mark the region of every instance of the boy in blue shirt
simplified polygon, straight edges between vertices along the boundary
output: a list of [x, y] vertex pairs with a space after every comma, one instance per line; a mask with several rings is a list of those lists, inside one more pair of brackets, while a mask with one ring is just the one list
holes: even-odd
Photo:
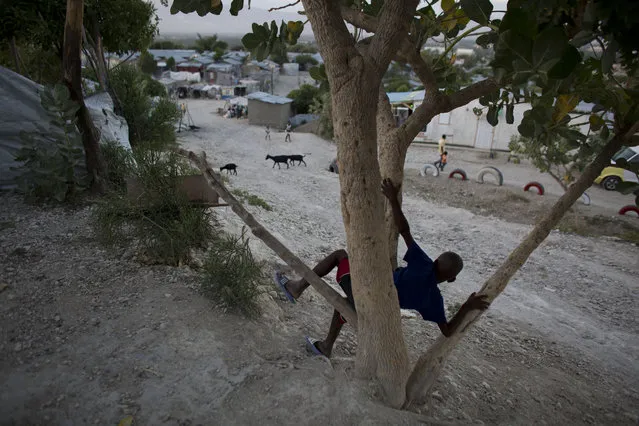
[[[454, 282], [463, 267], [463, 261], [457, 253], [445, 252], [434, 261], [417, 245], [410, 232], [410, 228], [398, 200], [398, 190], [389, 179], [384, 179], [381, 190], [390, 202], [397, 227], [407, 246], [407, 250], [403, 259], [407, 262], [407, 266], [398, 268], [392, 273], [401, 308], [417, 310], [424, 320], [437, 323], [443, 335], [447, 337], [454, 333], [466, 312], [476, 309], [484, 310], [489, 306], [483, 295], [477, 296], [473, 292], [450, 322], [446, 320], [444, 304], [438, 285], [443, 282]], [[336, 280], [345, 293], [350, 304], [355, 308], [351, 285], [350, 272], [347, 253], [343, 250], [337, 250], [321, 261], [313, 270], [318, 276], [323, 277], [337, 267]], [[315, 354], [330, 357], [335, 342], [345, 321], [343, 317], [335, 309], [328, 334], [325, 340], [321, 341], [306, 337], [307, 345]], [[275, 280], [290, 301], [294, 303], [310, 284], [304, 279], [293, 281], [278, 272], [275, 276]]]

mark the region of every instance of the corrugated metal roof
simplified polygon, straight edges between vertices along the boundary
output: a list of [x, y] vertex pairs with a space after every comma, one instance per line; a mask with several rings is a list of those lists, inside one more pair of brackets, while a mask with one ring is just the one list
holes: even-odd
[[391, 92], [387, 93], [387, 95], [391, 104], [398, 103], [408, 103], [416, 101], [423, 101], [425, 93], [424, 89], [419, 91], [407, 92]]
[[177, 65], [178, 68], [183, 67], [200, 67], [204, 64], [197, 62], [182, 62]]
[[236, 66], [238, 66], [242, 65], [243, 61], [233, 58], [229, 57], [227, 58], [223, 58], [223, 62]]
[[155, 60], [162, 59], [167, 59], [172, 56], [176, 61], [187, 60], [198, 53], [194, 50], [188, 49], [149, 49], [148, 52], [153, 56]]
[[229, 64], [214, 63], [209, 65], [208, 65], [206, 69], [209, 70], [227, 71], [228, 72], [232, 71], [233, 67]]
[[248, 95], [248, 99], [258, 100], [266, 103], [275, 104], [285, 104], [293, 102], [293, 100], [289, 98], [273, 95], [263, 92], [255, 92]]

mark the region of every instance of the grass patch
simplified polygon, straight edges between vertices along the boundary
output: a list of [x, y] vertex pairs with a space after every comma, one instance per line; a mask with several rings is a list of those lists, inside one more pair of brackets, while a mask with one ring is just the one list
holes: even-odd
[[177, 190], [180, 179], [191, 171], [185, 159], [173, 152], [139, 151], [134, 153], [135, 164], [127, 174], [135, 177], [145, 190], [135, 199], [119, 192], [115, 191], [100, 201], [94, 211], [92, 223], [96, 235], [99, 241], [109, 247], [121, 247], [136, 242], [151, 262], [176, 265], [190, 261], [191, 250], [198, 248], [205, 249], [217, 234], [217, 224], [211, 210], [192, 206], [184, 193]]
[[249, 240], [245, 235], [245, 229], [240, 236], [227, 235], [214, 241], [205, 262], [202, 283], [202, 289], [205, 295], [221, 302], [226, 306], [233, 310], [239, 311], [250, 317], [256, 317], [260, 312], [258, 301], [258, 297], [260, 293], [259, 286], [265, 276], [262, 270], [262, 264], [256, 260], [249, 246]]
[[268, 211], [272, 211], [272, 208], [266, 201], [259, 197], [244, 190], [240, 189], [235, 189], [231, 192], [238, 197], [246, 201], [250, 205], [257, 206], [262, 208]]

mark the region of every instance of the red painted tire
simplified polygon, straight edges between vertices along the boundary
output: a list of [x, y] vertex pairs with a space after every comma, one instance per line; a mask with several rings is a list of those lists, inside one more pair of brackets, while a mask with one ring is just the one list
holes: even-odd
[[456, 175], [460, 175], [462, 179], [460, 180], [464, 181], [468, 179], [465, 171], [461, 169], [454, 169], [449, 175], [449, 176], [447, 177], [452, 178]]
[[632, 205], [628, 205], [621, 208], [618, 213], [620, 215], [624, 215], [628, 212], [633, 212], [637, 214], [639, 217], [639, 207], [637, 207]]
[[537, 182], [530, 182], [524, 186], [524, 191], [529, 191], [529, 189], [533, 187], [537, 188], [538, 194], [540, 195], [544, 195], [545, 191], [545, 190], [542, 184]]

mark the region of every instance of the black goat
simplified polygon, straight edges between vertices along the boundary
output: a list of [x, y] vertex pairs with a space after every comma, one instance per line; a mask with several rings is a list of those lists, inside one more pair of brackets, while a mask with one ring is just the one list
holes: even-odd
[[267, 155], [265, 159], [266, 160], [270, 159], [274, 161], [274, 163], [272, 169], [277, 164], [279, 169], [281, 169], [280, 163], [282, 163], [286, 164], [287, 168], [289, 168], [289, 164], [288, 162], [289, 156], [285, 155], [277, 155], [275, 156]]
[[307, 165], [303, 158], [307, 155], [288, 155], [288, 158], [292, 165], [295, 165], [294, 162], [297, 161], [299, 166], [303, 162], [306, 167]]
[[236, 164], [232, 163], [229, 163], [220, 168], [220, 173], [222, 170], [226, 170], [228, 175], [231, 171], [234, 175], [237, 175], [237, 170], [236, 170], [238, 166]]

